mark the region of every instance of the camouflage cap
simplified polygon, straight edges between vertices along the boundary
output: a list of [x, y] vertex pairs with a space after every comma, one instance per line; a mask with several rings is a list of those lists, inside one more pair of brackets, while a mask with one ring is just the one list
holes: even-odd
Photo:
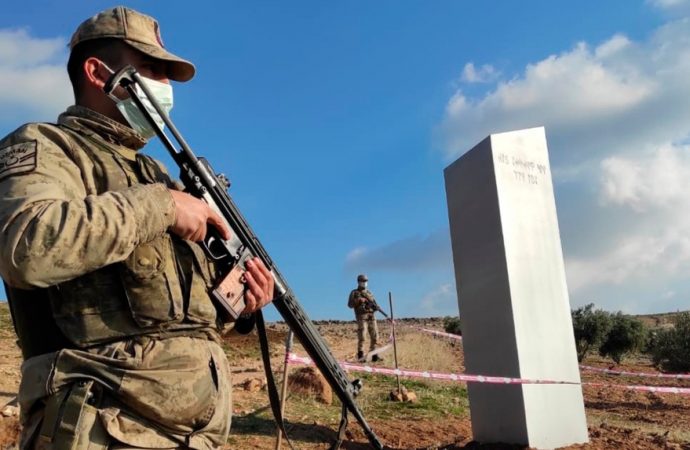
[[195, 68], [193, 64], [165, 50], [160, 34], [160, 29], [157, 21], [151, 17], [122, 6], [118, 6], [101, 12], [83, 22], [77, 29], [70, 40], [70, 50], [78, 44], [88, 40], [103, 38], [119, 38], [132, 47], [151, 57], [168, 62], [168, 77], [173, 80], [180, 81], [188, 81], [195, 75]]
[[357, 278], [358, 283], [359, 282], [363, 281], [365, 282], [369, 280], [365, 274], [359, 274]]

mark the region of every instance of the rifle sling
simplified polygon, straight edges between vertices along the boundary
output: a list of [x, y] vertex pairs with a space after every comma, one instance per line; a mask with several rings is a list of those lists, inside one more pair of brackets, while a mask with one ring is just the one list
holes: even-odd
[[267, 383], [267, 389], [272, 411], [279, 430], [292, 450], [295, 450], [287, 435], [285, 428], [284, 420], [282, 416], [278, 391], [271, 367], [269, 348], [262, 311], [259, 310], [255, 312], [257, 332], [259, 337], [260, 345]]
[[347, 412], [348, 414], [347, 406], [343, 404], [342, 410], [342, 414], [337, 436], [337, 440], [329, 450], [339, 450], [341, 445], [345, 438], [345, 432], [347, 428], [348, 424], [348, 419]]
[[[280, 403], [281, 401], [271, 367], [270, 356], [268, 345], [268, 341], [262, 311], [259, 310], [255, 312], [257, 332], [259, 337], [260, 345], [267, 383], [267, 389], [272, 411], [276, 422], [281, 433], [292, 450], [295, 450], [289, 438], [285, 429], [284, 419], [281, 412]], [[336, 441], [329, 450], [338, 450], [345, 437], [345, 431], [348, 425], [347, 406], [343, 404], [341, 420]]]

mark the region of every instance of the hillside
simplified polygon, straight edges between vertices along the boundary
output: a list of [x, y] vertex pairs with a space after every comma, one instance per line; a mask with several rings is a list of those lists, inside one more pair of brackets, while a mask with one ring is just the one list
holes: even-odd
[[[626, 390], [615, 385], [648, 385], [690, 388], [690, 380], [643, 378], [582, 371], [583, 382], [590, 383], [583, 387], [591, 444], [569, 448], [601, 450], [613, 448], [656, 449], [660, 448], [690, 450], [690, 434], [687, 430], [687, 419], [690, 415], [690, 396]], [[358, 401], [371, 425], [391, 450], [412, 450], [497, 448], [472, 444], [466, 387], [464, 383], [403, 378], [401, 383], [418, 395], [417, 403], [395, 403], [388, 400], [389, 393], [396, 387], [395, 377], [351, 372], [350, 376], [360, 378], [364, 383], [364, 389]], [[233, 426], [227, 448], [274, 448], [275, 431], [265, 389], [255, 390], [247, 388], [253, 381], [262, 384], [263, 372], [256, 335], [242, 336], [231, 334], [225, 338], [224, 346], [233, 367]], [[444, 373], [462, 373], [464, 369], [462, 347], [457, 341], [435, 338], [423, 332], [419, 328], [443, 329], [441, 318], [399, 320], [397, 328], [399, 365], [403, 369]], [[340, 408], [337, 401], [329, 406], [317, 402], [314, 396], [290, 394], [286, 409], [287, 429], [297, 449], [313, 450], [325, 448], [325, 443], [333, 439], [338, 425]], [[13, 398], [18, 388], [20, 359], [6, 304], [0, 304], [0, 406]], [[355, 352], [356, 326], [354, 322], [318, 321], [315, 325], [339, 360], [352, 360]], [[273, 366], [277, 381], [281, 380], [287, 327], [281, 323], [268, 324]], [[0, 417], [0, 448], [14, 448], [18, 430], [17, 417]], [[348, 431], [348, 440], [343, 448], [352, 450], [369, 448], [356, 421], [351, 421]], [[647, 358], [640, 356], [626, 361], [616, 369], [638, 372], [657, 373]], [[597, 356], [586, 359], [586, 365], [608, 368], [611, 363]], [[664, 325], [673, 315], [647, 315], [645, 319]], [[376, 367], [393, 367], [393, 354], [390, 350]], [[383, 341], [390, 334], [390, 327], [387, 322], [379, 321]], [[304, 355], [304, 351], [297, 344], [294, 353]], [[291, 366], [292, 373], [298, 366]]]

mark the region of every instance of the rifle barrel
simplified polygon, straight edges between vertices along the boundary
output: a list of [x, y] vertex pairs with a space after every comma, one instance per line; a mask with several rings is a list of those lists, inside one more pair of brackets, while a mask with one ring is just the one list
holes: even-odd
[[[190, 193], [204, 200], [223, 217], [233, 234], [231, 240], [223, 242], [223, 247], [227, 253], [222, 260], [227, 263], [238, 264], [245, 260], [247, 253], [261, 258], [274, 277], [276, 297], [272, 302], [290, 328], [299, 339], [305, 349], [345, 406], [361, 425], [370, 443], [378, 450], [382, 450], [383, 446], [367, 422], [355, 399], [359, 389], [355, 383], [350, 381], [296, 298], [259, 240], [239, 210], [208, 162], [195, 155], [166, 113], [158, 103], [136, 70], [131, 65], [124, 68], [113, 74], [104, 87], [106, 93], [111, 92], [118, 84], [125, 88], [156, 133], [181, 170], [181, 179]], [[144, 105], [134, 89], [134, 84], [138, 85], [160, 116], [180, 146], [178, 150]], [[216, 232], [214, 238], [218, 237]]]

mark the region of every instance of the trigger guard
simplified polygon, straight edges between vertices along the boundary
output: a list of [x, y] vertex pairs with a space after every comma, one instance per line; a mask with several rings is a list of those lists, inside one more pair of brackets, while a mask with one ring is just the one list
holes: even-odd
[[217, 255], [212, 251], [211, 247], [216, 240], [216, 237], [211, 235], [206, 239], [202, 240], [200, 244], [210, 259], [214, 261], [219, 261], [223, 259], [223, 255]]

